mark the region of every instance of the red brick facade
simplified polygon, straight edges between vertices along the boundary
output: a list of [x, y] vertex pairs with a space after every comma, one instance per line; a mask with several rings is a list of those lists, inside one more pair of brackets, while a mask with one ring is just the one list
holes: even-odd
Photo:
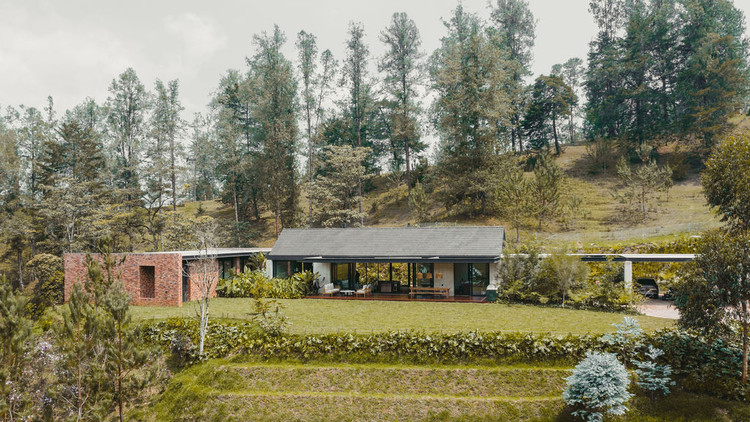
[[[135, 253], [133, 254], [114, 254], [114, 258], [118, 262], [124, 258], [123, 262], [116, 268], [115, 272], [125, 286], [126, 291], [132, 295], [132, 304], [137, 305], [181, 306], [183, 297], [182, 293], [183, 265], [182, 255], [178, 253]], [[74, 283], [85, 283], [86, 276], [85, 254], [64, 254], [65, 283], [64, 296], [68, 301]], [[203, 278], [198, 273], [203, 266], [197, 265], [195, 260], [188, 263], [190, 278], [187, 295], [188, 300], [194, 300], [200, 298], [200, 288], [193, 283]], [[212, 297], [216, 295], [215, 289], [218, 278], [218, 264], [217, 260], [213, 260], [208, 264], [211, 283], [210, 293]], [[91, 256], [101, 262], [101, 257], [97, 254]]]

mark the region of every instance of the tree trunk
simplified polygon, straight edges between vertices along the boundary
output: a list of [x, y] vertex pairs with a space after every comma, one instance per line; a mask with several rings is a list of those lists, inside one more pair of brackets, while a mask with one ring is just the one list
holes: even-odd
[[311, 121], [311, 117], [309, 105], [307, 107], [307, 121], [308, 143], [308, 177], [309, 181], [308, 186], [308, 203], [309, 207], [308, 226], [312, 228], [312, 212], [313, 210], [311, 194], [313, 187], [313, 143]]
[[411, 191], [412, 189], [411, 184], [411, 180], [410, 157], [410, 151], [408, 142], [408, 138], [406, 141], [405, 139], [405, 148], [406, 170], [406, 181], [408, 189], [408, 198], [410, 201], [411, 197]]
[[557, 133], [556, 126], [556, 116], [554, 112], [553, 111], [552, 118], [553, 130], [553, 134], [555, 146], [556, 155], [560, 155], [561, 154], [561, 150]]
[[[360, 225], [364, 227], [364, 217], [362, 213], [362, 181], [361, 176], [358, 180], [358, 208], [360, 215]], [[359, 115], [359, 110], [357, 110], [357, 147], [361, 147], [361, 118]]]
[[236, 185], [233, 185], [233, 203], [234, 207], [235, 223], [239, 224], [238, 202], [238, 201], [236, 189]]
[[275, 212], [275, 237], [278, 238], [279, 236], [279, 218], [280, 220], [279, 214], [280, 214], [278, 210], [276, 211]]
[[742, 300], [742, 306], [743, 318], [745, 319], [742, 324], [743, 361], [742, 364], [742, 380], [743, 384], [747, 384], [748, 372], [748, 354], [750, 347], [748, 340], [748, 327], [750, 324], [747, 320], [747, 314], [748, 310], [747, 305], [747, 301]]
[[122, 362], [123, 358], [122, 341], [122, 332], [118, 322], [118, 351], [119, 355], [118, 358], [117, 391], [118, 410], [119, 416], [119, 421], [123, 422], [123, 408], [122, 385]]
[[173, 211], [176, 211], [176, 176], [174, 159], [174, 152], [172, 156], [171, 181], [172, 189]]
[[19, 280], [19, 284], [20, 290], [24, 290], [23, 273], [23, 264], [22, 251], [22, 247], [17, 248], [17, 260], [18, 268]]

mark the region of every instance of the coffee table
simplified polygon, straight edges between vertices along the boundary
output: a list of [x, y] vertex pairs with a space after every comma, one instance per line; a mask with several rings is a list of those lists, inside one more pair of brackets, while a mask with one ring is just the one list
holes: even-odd
[[354, 290], [341, 290], [340, 293], [345, 296], [353, 296], [355, 292]]

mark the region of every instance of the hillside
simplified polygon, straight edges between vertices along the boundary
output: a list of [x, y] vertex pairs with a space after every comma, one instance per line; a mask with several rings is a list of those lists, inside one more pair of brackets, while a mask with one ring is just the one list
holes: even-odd
[[[647, 221], [637, 224], [622, 222], [617, 218], [620, 205], [612, 193], [617, 181], [612, 173], [589, 174], [586, 156], [586, 147], [578, 145], [567, 147], [557, 160], [569, 178], [568, 190], [581, 199], [580, 211], [576, 221], [567, 230], [557, 221], [546, 221], [542, 231], [537, 231], [537, 223], [528, 218], [521, 230], [521, 241], [535, 239], [547, 244], [574, 244], [588, 247], [605, 246], [615, 243], [640, 243], [658, 240], [667, 240], [681, 236], [698, 234], [702, 231], [719, 225], [719, 221], [706, 204], [702, 192], [698, 165], [688, 166], [684, 180], [676, 182], [667, 194], [662, 194], [657, 208]], [[369, 226], [403, 226], [417, 223], [408, 203], [406, 185], [395, 181], [392, 175], [384, 174], [371, 178], [372, 190], [366, 193], [363, 209], [368, 213], [365, 224]], [[430, 224], [469, 225], [501, 225], [509, 227], [509, 223], [498, 217], [470, 217], [452, 214], [428, 191], [430, 206]], [[234, 215], [231, 207], [216, 201], [185, 203], [180, 209], [187, 214], [196, 215], [200, 206], [206, 215], [214, 217], [223, 225], [232, 225]], [[250, 229], [255, 233], [254, 246], [272, 246], [274, 242], [273, 219], [271, 213], [264, 213], [260, 222], [250, 223]], [[659, 162], [669, 162], [673, 153], [671, 146], [659, 148]], [[750, 119], [742, 118], [738, 123], [742, 126], [750, 127]], [[300, 203], [306, 205], [307, 201], [303, 196]]]

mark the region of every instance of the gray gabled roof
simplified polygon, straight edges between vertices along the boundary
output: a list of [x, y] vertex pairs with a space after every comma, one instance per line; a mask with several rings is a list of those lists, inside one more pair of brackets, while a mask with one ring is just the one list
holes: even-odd
[[358, 228], [300, 229], [284, 229], [267, 257], [272, 260], [295, 260], [312, 262], [495, 262], [501, 257], [505, 230], [501, 227], [484, 226], [486, 227], [438, 227]]

